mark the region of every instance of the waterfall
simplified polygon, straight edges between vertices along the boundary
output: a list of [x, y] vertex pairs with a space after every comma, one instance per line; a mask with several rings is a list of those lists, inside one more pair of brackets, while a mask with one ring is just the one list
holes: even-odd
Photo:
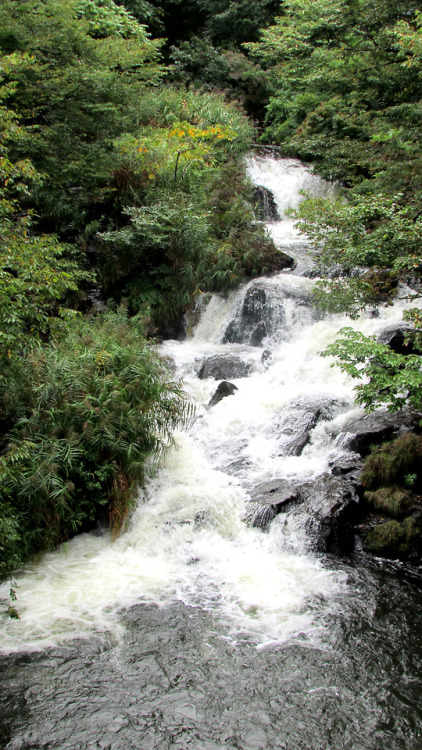
[[[249, 637], [258, 645], [298, 640], [316, 644], [323, 636], [324, 624], [348, 586], [345, 573], [327, 562], [312, 545], [303, 513], [280, 513], [265, 532], [245, 521], [261, 487], [275, 480], [297, 485], [318, 480], [346, 450], [335, 438], [346, 418], [355, 412], [352, 381], [319, 354], [346, 324], [369, 335], [400, 321], [404, 301], [380, 311], [378, 319], [363, 315], [354, 323], [340, 315], [319, 316], [311, 305], [312, 280], [301, 275], [310, 267], [307, 239], [299, 235], [285, 211], [299, 204], [302, 190], [327, 197], [336, 190], [296, 160], [250, 156], [248, 170], [255, 183], [273, 191], [279, 218], [268, 226], [278, 246], [296, 258], [296, 270], [252, 281], [227, 297], [216, 295], [209, 301], [191, 338], [184, 342], [168, 341], [162, 345], [163, 355], [172, 358], [190, 396], [197, 404], [197, 418], [190, 429], [176, 435], [176, 444], [158, 475], [140, 493], [139, 502], [125, 534], [112, 543], [107, 532], [81, 535], [17, 574], [19, 621], [5, 621], [1, 648], [6, 652], [44, 648], [72, 639], [107, 633], [118, 640], [122, 633], [117, 611], [141, 603], [167, 604], [178, 601], [212, 612], [233, 640]], [[246, 377], [229, 377], [238, 390], [211, 408], [207, 407], [219, 380], [197, 377], [202, 364], [210, 357], [223, 357], [223, 364], [247, 363]], [[0, 596], [7, 599], [8, 584], [2, 585]]]

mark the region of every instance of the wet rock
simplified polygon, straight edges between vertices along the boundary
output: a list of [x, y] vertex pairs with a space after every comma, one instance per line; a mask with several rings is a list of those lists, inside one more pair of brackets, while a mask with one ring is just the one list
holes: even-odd
[[314, 480], [305, 483], [300, 487], [298, 501], [306, 507], [307, 518], [305, 525], [316, 550], [322, 552], [329, 552], [335, 554], [342, 554], [352, 551], [354, 546], [354, 523], [358, 512], [359, 498], [351, 482], [343, 478], [324, 474]]
[[252, 368], [251, 364], [234, 355], [227, 356], [221, 355], [215, 355], [205, 359], [197, 372], [200, 379], [211, 378], [218, 380], [224, 380], [228, 378], [241, 378], [246, 376], [251, 372]]
[[393, 351], [399, 354], [405, 355], [414, 354], [414, 348], [412, 343], [405, 343], [405, 335], [412, 330], [411, 326], [402, 325], [400, 326], [396, 326], [386, 329], [380, 333], [377, 339], [378, 342], [388, 345]]
[[240, 476], [246, 472], [251, 466], [251, 461], [244, 457], [231, 461], [231, 462], [226, 465], [221, 467], [221, 470], [230, 475], [236, 476]]
[[182, 316], [170, 325], [164, 326], [160, 328], [159, 332], [159, 336], [165, 340], [170, 340], [185, 341], [187, 333], [186, 335], [185, 322]]
[[267, 302], [267, 294], [265, 289], [257, 287], [251, 287], [247, 292], [244, 299], [242, 310], [242, 317], [245, 322], [249, 324], [261, 323], [262, 312]]
[[255, 211], [257, 219], [261, 221], [279, 221], [279, 216], [275, 200], [272, 192], [268, 188], [261, 186], [256, 186], [253, 190], [253, 197], [255, 205]]
[[315, 551], [342, 554], [352, 551], [354, 544], [354, 523], [357, 516], [359, 498], [351, 482], [341, 477], [335, 477], [328, 473], [304, 483], [283, 479], [276, 479], [261, 483], [251, 492], [251, 500], [245, 520], [254, 527], [266, 528], [279, 513], [298, 514], [310, 540], [310, 545]]
[[261, 345], [265, 337], [267, 336], [268, 332], [266, 324], [264, 322], [260, 322], [254, 329], [251, 336], [250, 343], [251, 346], [255, 346], [257, 347]]
[[345, 423], [337, 439], [341, 444], [358, 453], [362, 456], [366, 456], [370, 451], [371, 447], [400, 436], [405, 432], [411, 430], [419, 431], [419, 425], [422, 418], [422, 413], [408, 409], [395, 413], [379, 411], [356, 418]]
[[[310, 440], [310, 430], [304, 432], [296, 438], [292, 440], [287, 443], [282, 454], [279, 455], [286, 455], [297, 456], [301, 455], [303, 450]], [[316, 424], [316, 420], [315, 422], [314, 427]]]
[[247, 510], [245, 519], [248, 524], [254, 527], [266, 528], [279, 513], [287, 508], [290, 503], [298, 501], [298, 489], [299, 483], [288, 479], [280, 478], [265, 481], [257, 485], [251, 492], [251, 497], [250, 506]]
[[284, 312], [280, 304], [275, 305], [267, 289], [262, 286], [262, 282], [257, 282], [250, 286], [245, 295], [241, 309], [236, 316], [229, 324], [223, 338], [223, 343], [242, 343], [254, 346], [261, 346], [263, 341], [271, 332], [275, 325], [282, 325], [285, 321]]
[[350, 453], [336, 459], [329, 463], [331, 473], [335, 476], [344, 476], [346, 475], [353, 480], [357, 480], [363, 465], [363, 461], [358, 453]]
[[302, 398], [293, 402], [287, 407], [272, 429], [280, 435], [279, 446], [280, 451], [279, 455], [292, 455], [296, 456], [301, 455], [304, 448], [310, 440], [311, 432], [321, 420], [331, 419], [340, 405], [339, 400], [326, 397], [320, 397], [316, 399]]
[[208, 409], [214, 406], [218, 403], [224, 398], [228, 396], [232, 395], [239, 389], [235, 385], [227, 381], [223, 381], [218, 385], [217, 389], [208, 404]]

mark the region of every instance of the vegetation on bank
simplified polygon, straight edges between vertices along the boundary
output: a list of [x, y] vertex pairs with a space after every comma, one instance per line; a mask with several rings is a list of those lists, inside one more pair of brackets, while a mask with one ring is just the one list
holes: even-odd
[[[333, 312], [345, 311], [355, 318], [362, 310], [391, 302], [398, 294], [416, 305], [405, 314], [405, 353], [347, 328], [325, 353], [334, 356], [339, 366], [357, 381], [357, 400], [370, 411], [384, 405], [392, 411], [408, 406], [422, 410], [422, 319], [420, 309], [422, 258], [422, 126], [422, 13], [417, 0], [376, 0], [372, 3], [344, 0], [285, 0], [276, 21], [264, 31], [260, 40], [247, 46], [257, 61], [264, 63], [271, 79], [272, 94], [267, 108], [264, 138], [281, 145], [284, 152], [312, 162], [319, 175], [339, 182], [339, 198], [334, 202], [319, 198], [304, 200], [296, 214], [299, 227], [312, 239], [322, 281], [317, 284], [317, 301], [323, 309]], [[422, 547], [420, 436], [411, 434], [378, 449], [367, 459], [362, 481], [367, 485], [365, 495], [368, 513], [378, 519], [367, 535], [367, 546], [376, 553], [394, 557], [421, 557]]]
[[366, 535], [366, 544], [372, 552], [390, 557], [400, 557], [406, 559], [419, 559], [422, 553], [422, 477], [420, 469], [422, 456], [422, 436], [409, 432], [391, 442], [375, 448], [366, 459], [361, 479], [365, 489], [364, 498], [369, 512], [376, 520]]
[[[363, 309], [382, 303], [389, 303], [399, 292], [417, 300], [420, 296], [422, 261], [422, 132], [420, 127], [422, 91], [422, 17], [417, 0], [406, 0], [398, 4], [392, 0], [377, 0], [369, 5], [362, 0], [320, 0], [311, 3], [306, 0], [286, 0], [274, 25], [264, 31], [260, 42], [246, 45], [256, 57], [267, 65], [274, 91], [267, 109], [267, 127], [264, 137], [282, 145], [283, 151], [311, 161], [322, 176], [339, 181], [340, 194], [338, 200], [312, 199], [304, 201], [297, 212], [298, 225], [313, 241], [321, 275], [329, 276], [318, 285], [318, 301], [328, 311], [346, 311], [354, 317]], [[330, 353], [337, 352], [343, 367], [353, 376], [368, 376], [370, 383], [359, 387], [360, 400], [371, 409], [383, 403], [395, 410], [407, 401], [420, 406], [422, 396], [419, 357], [409, 358], [351, 331], [346, 331]], [[409, 316], [414, 355], [422, 351], [420, 311], [416, 308]]]
[[[275, 248], [254, 216], [253, 195], [240, 161], [261, 128], [261, 141], [279, 144], [284, 152], [313, 162], [320, 175], [341, 181], [339, 201], [305, 200], [297, 213], [300, 226], [312, 238], [321, 271], [337, 277], [319, 284], [319, 303], [328, 310], [348, 310], [351, 315], [380, 302], [389, 303], [406, 284], [409, 296], [419, 297], [422, 262], [420, 239], [422, 226], [421, 133], [422, 16], [415, 0], [377, 0], [369, 6], [361, 0], [266, 0], [238, 3], [231, 0], [20, 0], [4, 0], [0, 9], [0, 468], [0, 556], [3, 575], [35, 553], [108, 516], [117, 529], [131, 501], [133, 489], [170, 443], [172, 430], [190, 417], [181, 389], [153, 352], [148, 336], [177, 320], [192, 303], [197, 291], [226, 291], [243, 279], [278, 268]], [[358, 398], [368, 409], [384, 404], [393, 409], [421, 405], [421, 316], [417, 307], [407, 315], [412, 353], [406, 356], [348, 330], [332, 350], [345, 370], [358, 379]], [[86, 317], [87, 290], [95, 285], [110, 302], [108, 314]]]
[[[189, 418], [189, 408], [180, 387], [156, 356], [146, 335], [175, 320], [191, 305], [197, 291], [227, 290], [244, 277], [266, 272], [277, 264], [277, 252], [253, 214], [252, 191], [238, 158], [249, 148], [255, 130], [238, 104], [227, 102], [221, 92], [188, 90], [175, 86], [162, 54], [163, 41], [152, 37], [142, 22], [162, 18], [161, 11], [144, 1], [118, 5], [111, 0], [5, 1], [0, 10], [0, 174], [1, 263], [0, 274], [0, 571], [3, 576], [36, 553], [107, 517], [117, 531], [133, 498], [134, 484], [144, 479], [171, 442], [172, 431]], [[117, 311], [80, 318], [87, 306], [86, 293], [95, 284]]]

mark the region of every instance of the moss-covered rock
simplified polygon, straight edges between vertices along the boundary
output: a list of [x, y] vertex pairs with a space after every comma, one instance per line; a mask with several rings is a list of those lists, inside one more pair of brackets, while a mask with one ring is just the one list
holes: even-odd
[[364, 497], [365, 501], [370, 505], [370, 507], [395, 519], [402, 517], [406, 514], [415, 502], [414, 495], [409, 490], [393, 485], [385, 487], [382, 487], [374, 491], [369, 491], [365, 492]]
[[411, 432], [407, 432], [400, 437], [373, 450], [366, 460], [361, 478], [363, 485], [369, 489], [376, 489], [381, 486], [398, 485], [406, 486], [418, 491], [422, 489], [422, 436]]
[[377, 554], [387, 557], [406, 559], [419, 557], [421, 553], [421, 529], [418, 523], [412, 518], [407, 518], [401, 522], [394, 520], [387, 521], [371, 529], [366, 535], [366, 543], [369, 550]]

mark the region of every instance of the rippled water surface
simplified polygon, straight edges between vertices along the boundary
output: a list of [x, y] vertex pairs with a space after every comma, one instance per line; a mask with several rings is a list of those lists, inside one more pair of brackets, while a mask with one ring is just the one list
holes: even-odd
[[1, 687], [2, 747], [13, 748], [119, 749], [164, 750], [270, 749], [349, 750], [417, 750], [422, 746], [421, 725], [421, 603], [420, 589], [392, 566], [360, 560], [339, 566], [348, 573], [350, 589], [337, 612], [329, 617], [329, 634], [317, 647], [297, 636], [291, 644], [258, 649], [249, 638], [240, 638], [235, 644], [212, 612], [178, 603], [166, 606], [140, 605], [120, 614], [125, 634], [120, 643], [93, 638], [31, 655], [20, 654], [1, 662], [3, 679]]

